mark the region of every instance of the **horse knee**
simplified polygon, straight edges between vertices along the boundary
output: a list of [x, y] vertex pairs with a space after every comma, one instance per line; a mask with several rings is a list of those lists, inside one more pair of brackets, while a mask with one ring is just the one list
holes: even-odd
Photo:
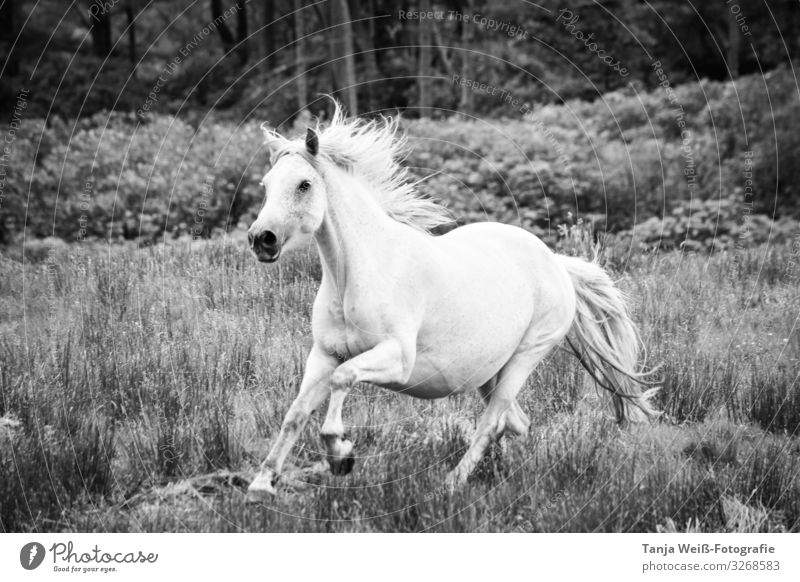
[[346, 391], [352, 386], [355, 381], [356, 377], [355, 371], [343, 364], [336, 369], [332, 374], [330, 378], [330, 383], [332, 391]]
[[514, 401], [506, 414], [506, 426], [508, 430], [518, 435], [524, 435], [528, 433], [531, 422], [529, 418], [516, 401]]
[[499, 439], [507, 432], [518, 435], [526, 435], [532, 422], [514, 399], [497, 415], [497, 419], [491, 432], [494, 439]]

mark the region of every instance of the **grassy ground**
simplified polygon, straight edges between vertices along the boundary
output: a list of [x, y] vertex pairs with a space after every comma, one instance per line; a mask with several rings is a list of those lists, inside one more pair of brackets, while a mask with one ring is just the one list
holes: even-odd
[[[140, 249], [65, 247], [20, 261], [7, 253], [0, 261], [0, 529], [7, 531], [676, 531], [800, 531], [800, 358], [798, 257], [789, 246], [754, 249], [715, 256], [669, 254], [636, 258], [612, 257], [621, 286], [629, 293], [652, 363], [661, 363], [664, 386], [658, 401], [668, 418], [652, 426], [618, 429], [583, 392], [583, 374], [570, 356], [557, 352], [532, 377], [521, 398], [534, 423], [530, 435], [496, 449], [464, 491], [451, 495], [441, 488], [443, 477], [460, 455], [482, 407], [476, 394], [433, 403], [419, 401], [364, 386], [350, 397], [344, 414], [359, 455], [355, 471], [345, 478], [314, 474], [303, 480], [287, 480], [281, 495], [265, 508], [245, 505], [242, 486], [264, 455], [299, 384], [310, 339], [309, 311], [321, 271], [309, 252], [270, 268], [256, 263], [241, 244], [214, 242]], [[308, 467], [322, 458], [316, 415], [290, 459], [298, 467]]]

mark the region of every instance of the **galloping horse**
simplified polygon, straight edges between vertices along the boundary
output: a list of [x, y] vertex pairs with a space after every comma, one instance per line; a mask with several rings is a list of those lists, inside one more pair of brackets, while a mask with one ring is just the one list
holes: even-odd
[[290, 140], [264, 129], [272, 166], [261, 182], [266, 190], [266, 202], [248, 232], [250, 247], [259, 261], [272, 264], [288, 249], [314, 238], [321, 258], [323, 277], [312, 311], [313, 342], [298, 395], [287, 412], [279, 434], [247, 494], [254, 502], [273, 494], [287, 456], [311, 414], [327, 398], [331, 399], [321, 431], [333, 474], [347, 474], [353, 467], [352, 443], [345, 439], [341, 408], [351, 386], [362, 381], [420, 398], [440, 398], [476, 389], [487, 404], [466, 452], [445, 483], [452, 489], [464, 483], [491, 443], [507, 432], [525, 434], [531, 423], [515, 398], [534, 368], [565, 338], [591, 376], [610, 395], [618, 421], [645, 420], [658, 413], [649, 402], [654, 390], [642, 391], [646, 374], [639, 363], [640, 340], [620, 292], [598, 264], [555, 254], [537, 237], [519, 227], [496, 223], [471, 224], [434, 237], [430, 229], [452, 220], [444, 207], [418, 195], [399, 162], [406, 141], [397, 135], [398, 119], [385, 119], [381, 122], [345, 119], [339, 104], [326, 128], [308, 129], [305, 139]]

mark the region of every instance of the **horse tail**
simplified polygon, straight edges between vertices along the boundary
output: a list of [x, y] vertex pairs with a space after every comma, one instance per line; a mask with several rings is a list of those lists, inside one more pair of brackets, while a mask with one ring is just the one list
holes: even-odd
[[622, 425], [626, 420], [636, 422], [648, 421], [660, 414], [651, 401], [657, 390], [649, 379], [655, 370], [644, 370], [644, 358], [639, 362], [643, 346], [636, 327], [629, 314], [625, 297], [602, 267], [595, 261], [590, 262], [579, 258], [558, 255], [571, 277], [576, 293], [576, 315], [567, 340], [570, 347], [588, 373], [610, 398], [617, 421]]

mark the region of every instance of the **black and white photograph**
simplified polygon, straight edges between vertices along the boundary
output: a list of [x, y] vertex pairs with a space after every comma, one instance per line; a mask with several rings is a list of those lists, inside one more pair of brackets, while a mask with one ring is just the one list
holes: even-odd
[[[664, 575], [699, 556], [680, 540], [713, 533], [704, 556], [720, 571], [747, 570], [752, 579], [782, 580], [796, 554], [779, 549], [800, 531], [800, 75], [800, 2], [796, 0], [366, 0], [0, 0], [0, 532], [15, 534], [8, 571], [95, 572], [125, 561], [140, 577], [156, 571], [144, 542], [107, 553], [81, 534], [503, 533], [490, 539], [566, 540], [570, 534], [648, 534], [626, 557], [631, 573]], [[308, 539], [309, 549], [338, 536]]]

